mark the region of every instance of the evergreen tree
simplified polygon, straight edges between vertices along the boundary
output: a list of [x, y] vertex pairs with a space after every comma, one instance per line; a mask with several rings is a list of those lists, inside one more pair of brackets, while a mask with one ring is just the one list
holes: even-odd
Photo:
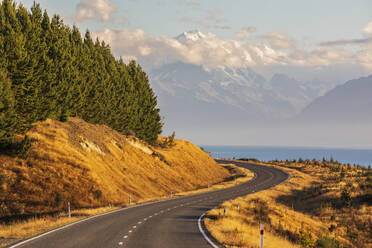
[[0, 70], [0, 147], [4, 149], [5, 147], [10, 145], [13, 139], [13, 135], [17, 130], [17, 122], [16, 113], [14, 108], [15, 102], [11, 89], [11, 85], [9, 79], [6, 77], [4, 72]]
[[123, 133], [134, 131], [138, 137], [150, 143], [155, 143], [162, 127], [156, 97], [150, 86], [148, 76], [134, 60], [127, 65], [121, 59], [116, 60], [107, 44], [98, 40], [94, 42], [89, 31], [85, 33], [84, 40], [79, 31], [75, 26], [71, 29], [63, 23], [62, 19], [57, 15], [50, 19], [47, 12], [42, 10], [39, 4], [34, 3], [30, 11], [10, 0], [3, 0], [0, 4], [0, 45], [1, 95], [0, 103], [1, 107], [0, 139], [7, 140], [12, 137], [15, 132], [21, 133], [27, 131], [33, 122], [50, 118], [65, 121], [71, 116], [79, 117], [91, 123], [105, 124]]

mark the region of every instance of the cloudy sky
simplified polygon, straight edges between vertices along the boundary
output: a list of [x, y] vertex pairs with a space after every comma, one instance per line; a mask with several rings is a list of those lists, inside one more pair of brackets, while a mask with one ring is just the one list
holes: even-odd
[[[43, 8], [47, 9], [50, 14], [59, 13], [68, 24], [75, 24], [83, 31], [88, 29], [110, 44], [115, 54], [127, 60], [136, 59], [147, 68], [177, 61], [201, 65], [209, 68], [229, 66], [234, 67], [250, 67], [266, 75], [278, 72], [284, 72], [300, 79], [310, 79], [316, 76], [326, 80], [340, 79], [344, 82], [354, 77], [372, 74], [372, 1], [368, 0], [314, 0], [310, 1], [300, 0], [192, 0], [56, 0], [39, 0]], [[189, 30], [200, 30], [204, 35], [200, 41], [183, 41], [174, 38]], [[29, 7], [34, 0], [21, 0], [23, 4]]]

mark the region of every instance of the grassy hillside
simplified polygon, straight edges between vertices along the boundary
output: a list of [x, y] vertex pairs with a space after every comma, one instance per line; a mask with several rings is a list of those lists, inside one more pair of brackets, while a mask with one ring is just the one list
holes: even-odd
[[215, 161], [197, 147], [189, 142], [177, 139], [174, 146], [166, 148], [152, 147], [131, 136], [127, 137], [103, 125], [93, 125], [76, 118], [72, 118], [67, 122], [61, 122], [52, 120], [36, 123], [28, 133], [32, 141], [32, 147], [26, 159], [13, 158], [4, 155], [0, 155], [0, 217], [28, 214], [57, 212], [65, 209], [69, 200], [72, 208], [95, 207], [111, 204], [126, 205], [130, 195], [133, 202], [141, 201], [170, 194], [170, 191], [177, 192], [187, 191], [218, 182], [222, 181], [230, 175], [228, 171], [215, 163]]
[[[272, 163], [291, 174], [291, 178], [284, 183], [272, 189], [245, 196], [232, 201], [226, 202], [219, 207], [209, 212], [206, 219], [207, 227], [216, 238], [227, 247], [259, 247], [259, 225], [264, 224], [266, 232], [265, 239], [265, 247], [269, 248], [286, 247], [304, 247], [337, 248], [342, 247], [363, 248], [372, 247], [372, 171], [367, 169], [327, 162], [313, 161], [305, 161], [301, 163], [293, 162], [282, 162]], [[227, 210], [227, 218], [220, 217], [225, 206]]]

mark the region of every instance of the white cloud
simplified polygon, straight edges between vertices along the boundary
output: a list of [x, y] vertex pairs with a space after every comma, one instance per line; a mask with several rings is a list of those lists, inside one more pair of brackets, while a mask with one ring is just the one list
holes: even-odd
[[324, 42], [320, 43], [320, 46], [339, 46], [341, 47], [347, 45], [363, 45], [370, 46], [370, 45], [372, 42], [372, 22], [369, 22], [366, 26], [362, 31], [365, 37], [364, 38], [348, 39], [339, 40], [329, 41]]
[[193, 64], [202, 65], [207, 68], [212, 68], [228, 66], [231, 67], [251, 67], [259, 64], [264, 65], [274, 63], [281, 63], [281, 58], [286, 55], [279, 51], [276, 51], [265, 45], [253, 45], [243, 42], [232, 40], [223, 40], [210, 33], [204, 35], [200, 35], [199, 39], [192, 39], [189, 37], [197, 37], [197, 35], [189, 34], [175, 38], [152, 36], [146, 34], [142, 29], [131, 30], [127, 29], [121, 30], [106, 30], [94, 34], [103, 39], [110, 44], [116, 54], [123, 57], [136, 58], [142, 62], [153, 66], [180, 61]]
[[[349, 39], [329, 41], [323, 42], [319, 44], [320, 48], [315, 52], [317, 56], [322, 62], [326, 61], [335, 63], [334, 59], [340, 62], [338, 63], [346, 62], [344, 63], [357, 64], [361, 65], [368, 70], [366, 71], [372, 72], [372, 22], [369, 22], [366, 26], [362, 31], [365, 37], [353, 39]], [[348, 45], [353, 45], [359, 47], [360, 51], [352, 52], [344, 49]]]
[[248, 39], [250, 38], [252, 33], [256, 32], [256, 28], [252, 26], [251, 26], [244, 28], [239, 31], [236, 33], [236, 37], [240, 39]]
[[275, 32], [271, 32], [263, 36], [263, 38], [267, 39], [270, 45], [275, 49], [284, 49], [291, 48], [295, 47], [295, 43], [294, 40], [282, 32], [274, 31]]
[[108, 0], [81, 0], [78, 4], [76, 8], [77, 12], [75, 16], [76, 20], [80, 22], [85, 20], [98, 18], [102, 21], [107, 22], [112, 20], [112, 15], [116, 10], [117, 5], [113, 3]]
[[[271, 38], [269, 46], [263, 43], [253, 44], [248, 42], [235, 40], [224, 40], [211, 33], [203, 34], [198, 31], [194, 31], [183, 34], [175, 38], [149, 35], [140, 29], [130, 30], [131, 29], [115, 30], [107, 29], [103, 31], [94, 34], [104, 40], [111, 46], [115, 54], [125, 59], [136, 59], [142, 64], [148, 67], [155, 67], [164, 64], [172, 63], [177, 61], [204, 66], [206, 68], [219, 68], [227, 66], [235, 68], [249, 67], [253, 68], [279, 65], [284, 66], [311, 67], [323, 67], [340, 64], [361, 65], [372, 72], [372, 50], [370, 46], [364, 46], [358, 51], [348, 50], [339, 46], [320, 46], [310, 51], [299, 49], [295, 46], [295, 41], [291, 38], [275, 31], [265, 36]], [[281, 50], [284, 48], [291, 48], [287, 50]]]
[[365, 35], [370, 36], [372, 36], [372, 22], [369, 22], [366, 26], [362, 31]]
[[357, 63], [358, 63], [369, 69], [369, 71], [371, 71], [372, 73], [372, 43], [368, 43], [365, 48], [357, 53], [355, 57], [356, 57]]
[[358, 45], [370, 43], [372, 42], [372, 37], [367, 37], [369, 38], [353, 39], [342, 40], [328, 41], [320, 43], [321, 46], [337, 46], [354, 45]]

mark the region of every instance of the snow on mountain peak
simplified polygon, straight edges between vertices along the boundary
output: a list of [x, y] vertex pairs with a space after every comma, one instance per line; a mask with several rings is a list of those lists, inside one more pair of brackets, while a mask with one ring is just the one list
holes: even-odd
[[176, 37], [177, 40], [182, 41], [197, 41], [205, 38], [207, 36], [203, 34], [203, 33], [198, 30], [191, 30], [193, 31], [184, 32], [180, 35]]

